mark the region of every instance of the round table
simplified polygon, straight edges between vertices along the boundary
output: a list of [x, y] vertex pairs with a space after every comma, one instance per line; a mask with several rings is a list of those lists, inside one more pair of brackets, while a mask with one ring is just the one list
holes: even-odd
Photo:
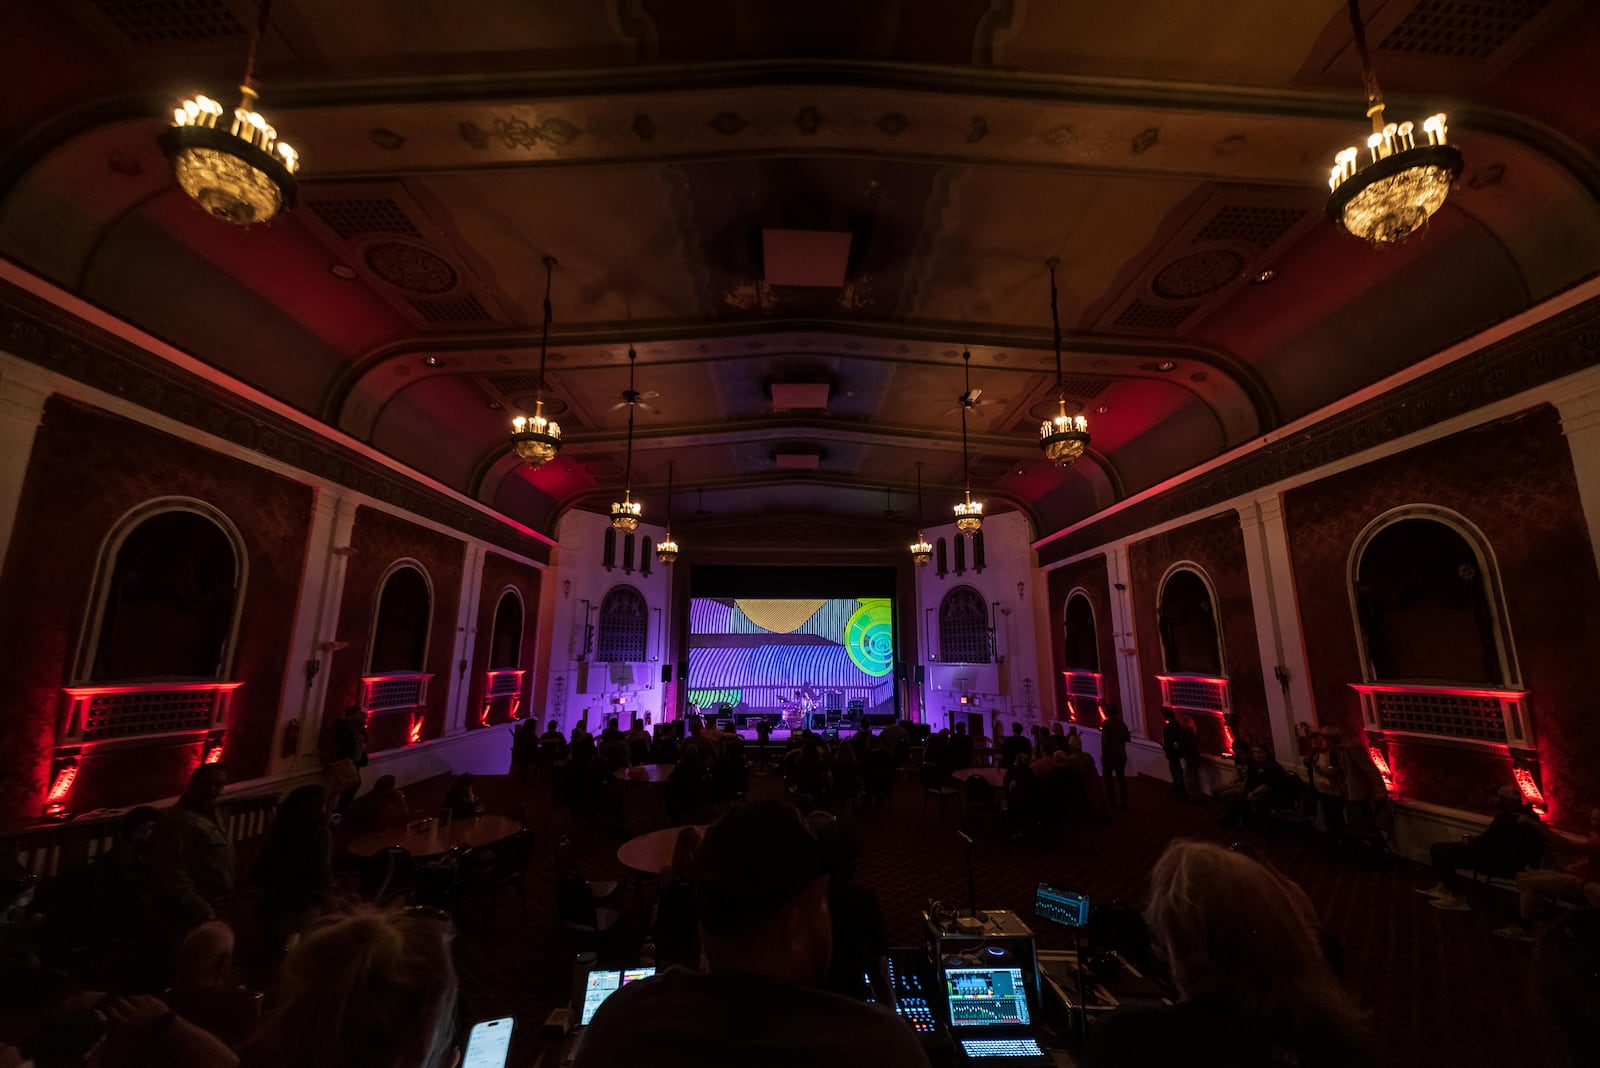
[[[617, 850], [617, 860], [629, 869], [651, 875], [657, 875], [670, 864], [677, 839], [684, 827], [670, 827], [637, 836], [623, 843]], [[703, 835], [708, 825], [695, 825], [695, 829]]]
[[1003, 788], [1006, 773], [1005, 769], [986, 767], [956, 769], [952, 774], [953, 779], [959, 784], [964, 784], [970, 776], [976, 776], [983, 779], [996, 788]]
[[[355, 839], [346, 846], [347, 851], [357, 856], [367, 857], [394, 846], [404, 848], [416, 858], [439, 856], [461, 845], [477, 848], [502, 841], [522, 829], [523, 823], [507, 816], [486, 814], [466, 819], [455, 819], [443, 824], [439, 819], [415, 820], [403, 826], [371, 832]], [[426, 829], [419, 829], [419, 823], [427, 823]]]
[[658, 784], [666, 783], [676, 764], [646, 764], [617, 769], [612, 774], [614, 778], [625, 783], [630, 782]]

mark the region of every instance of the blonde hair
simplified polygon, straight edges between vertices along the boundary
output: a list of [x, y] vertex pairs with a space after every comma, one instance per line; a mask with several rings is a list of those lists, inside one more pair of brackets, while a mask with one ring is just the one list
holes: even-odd
[[1360, 1013], [1329, 968], [1317, 936], [1280, 876], [1256, 861], [1211, 843], [1179, 840], [1168, 846], [1153, 868], [1147, 920], [1172, 969], [1174, 981], [1185, 1001], [1200, 997], [1219, 998], [1251, 1018], [1311, 1043], [1348, 1047], [1359, 1046], [1364, 1031]]
[[395, 911], [363, 906], [321, 918], [305, 931], [284, 962], [275, 1008], [244, 1052], [244, 1064], [295, 1065], [299, 1068], [350, 1068], [353, 1064], [377, 1068], [436, 1068], [451, 1043], [457, 979], [451, 956], [452, 925], [443, 915], [417, 910]]

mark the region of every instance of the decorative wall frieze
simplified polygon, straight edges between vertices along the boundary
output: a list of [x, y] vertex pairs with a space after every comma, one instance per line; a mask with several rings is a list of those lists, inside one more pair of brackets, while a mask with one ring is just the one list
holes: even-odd
[[326, 437], [307, 426], [265, 410], [221, 386], [175, 366], [151, 352], [78, 319], [66, 311], [10, 283], [0, 281], [0, 349], [19, 358], [286, 465], [521, 556], [547, 564], [549, 545]]

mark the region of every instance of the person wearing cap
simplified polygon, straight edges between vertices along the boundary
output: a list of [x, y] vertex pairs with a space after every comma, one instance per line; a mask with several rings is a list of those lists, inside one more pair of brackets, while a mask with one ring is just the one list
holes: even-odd
[[928, 1061], [914, 1033], [887, 1009], [820, 989], [832, 952], [826, 864], [821, 847], [794, 807], [782, 802], [761, 802], [733, 808], [707, 830], [694, 868], [704, 973], [673, 967], [653, 978], [628, 984], [601, 1005], [585, 1035], [573, 1068], [641, 1063], [660, 1068], [716, 1068], [751, 1065], [773, 1068], [822, 1064], [834, 1068], [926, 1068]]
[[1430, 858], [1437, 880], [1434, 886], [1417, 889], [1418, 893], [1431, 897], [1430, 905], [1441, 910], [1466, 911], [1471, 907], [1456, 891], [1457, 869], [1469, 869], [1497, 877], [1510, 877], [1527, 868], [1539, 866], [1548, 834], [1543, 825], [1523, 801], [1518, 790], [1511, 786], [1501, 786], [1496, 792], [1497, 812], [1484, 832], [1467, 840], [1434, 843], [1430, 848]]

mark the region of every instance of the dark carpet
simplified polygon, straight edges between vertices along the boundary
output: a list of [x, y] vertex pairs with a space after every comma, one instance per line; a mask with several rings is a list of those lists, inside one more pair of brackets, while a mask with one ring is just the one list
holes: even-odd
[[[1499, 940], [1491, 931], [1513, 919], [1515, 901], [1505, 892], [1493, 891], [1469, 913], [1434, 910], [1413, 888], [1432, 881], [1420, 868], [1407, 862], [1338, 855], [1316, 834], [1266, 836], [1222, 827], [1220, 802], [1185, 803], [1172, 798], [1165, 783], [1143, 779], [1130, 783], [1133, 809], [1108, 825], [1074, 825], [1043, 841], [1010, 842], [996, 827], [976, 827], [973, 860], [979, 907], [1008, 908], [1028, 918], [1035, 884], [1042, 879], [1090, 893], [1096, 901], [1143, 905], [1149, 869], [1168, 841], [1181, 836], [1228, 842], [1246, 838], [1309, 894], [1330, 932], [1343, 944], [1345, 979], [1370, 1015], [1381, 1065], [1545, 1065], [1557, 1059], [1542, 1030], [1530, 980], [1531, 946]], [[492, 810], [524, 805], [540, 845], [528, 878], [526, 909], [504, 901], [491, 917], [466, 916], [457, 946], [466, 1021], [512, 1015], [518, 1020], [513, 1064], [529, 1064], [541, 1045], [541, 1022], [570, 996], [572, 955], [582, 946], [559, 937], [554, 905], [555, 845], [563, 834], [572, 842], [566, 860], [593, 878], [622, 879], [626, 873], [615, 859], [615, 849], [628, 835], [666, 825], [660, 788], [630, 787], [626, 831], [549, 819], [551, 806], [546, 785], [481, 778], [479, 793]], [[930, 898], [964, 906], [969, 898], [961, 805], [954, 801], [941, 824], [936, 802], [925, 806], [915, 780], [899, 784], [892, 810], [857, 820], [868, 845], [857, 875], [882, 899], [893, 944], [920, 942], [920, 911]], [[623, 959], [635, 954], [643, 929], [635, 915], [613, 953]], [[422, 810], [444, 791], [442, 780], [412, 787], [413, 807]], [[1066, 934], [1035, 923], [1041, 946], [1068, 945]], [[753, 778], [751, 797], [776, 796], [776, 779]], [[636, 895], [623, 895], [624, 911], [638, 912]]]

